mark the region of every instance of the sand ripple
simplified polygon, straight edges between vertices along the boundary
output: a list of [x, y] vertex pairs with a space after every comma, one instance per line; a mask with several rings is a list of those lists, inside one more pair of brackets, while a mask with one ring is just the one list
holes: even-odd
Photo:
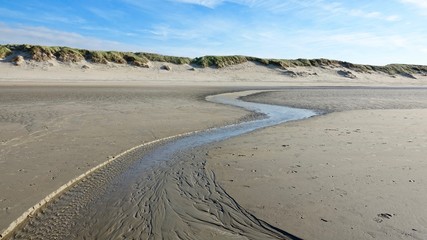
[[148, 239], [297, 239], [291, 235], [268, 224], [252, 215], [244, 209], [216, 183], [214, 174], [205, 169], [205, 157], [207, 153], [202, 150], [180, 153], [167, 163], [140, 172], [139, 177], [135, 178], [135, 172], [131, 173], [124, 171], [128, 166], [136, 170], [141, 161], [133, 162], [141, 154], [145, 154], [149, 149], [140, 149], [112, 163], [109, 167], [97, 172], [73, 187], [31, 219], [12, 239]]
[[[298, 118], [297, 110], [285, 109], [290, 116], [278, 117], [279, 108], [271, 108], [273, 118], [225, 127], [176, 139], [172, 138], [159, 143], [141, 146], [120, 156], [80, 181], [28, 219], [13, 235], [10, 239], [299, 239], [259, 219], [244, 209], [216, 183], [214, 173], [205, 169], [208, 152], [204, 151], [203, 145], [263, 127]], [[309, 112], [303, 111], [300, 118], [311, 116]]]

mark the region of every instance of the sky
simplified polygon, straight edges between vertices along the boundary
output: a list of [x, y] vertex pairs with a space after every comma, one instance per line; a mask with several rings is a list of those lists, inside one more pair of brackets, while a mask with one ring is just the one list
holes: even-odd
[[427, 64], [427, 0], [290, 0], [89, 0], [12, 0], [0, 0], [0, 44], [32, 44], [54, 46], [64, 46], [94, 50], [110, 50], [140, 52], [151, 52], [169, 55], [193, 57], [208, 55], [244, 55], [268, 58], [293, 59], [300, 58], [326, 58], [364, 64], [383, 65], [392, 63]]

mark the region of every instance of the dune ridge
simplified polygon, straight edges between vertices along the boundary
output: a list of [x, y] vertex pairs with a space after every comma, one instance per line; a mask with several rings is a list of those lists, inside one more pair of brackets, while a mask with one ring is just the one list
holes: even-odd
[[[409, 78], [416, 78], [415, 74], [427, 76], [427, 66], [421, 65], [399, 64], [391, 64], [383, 66], [356, 64], [344, 61], [325, 59], [271, 59], [248, 56], [237, 55], [225, 56], [203, 56], [194, 58], [162, 55], [153, 53], [135, 52], [103, 51], [97, 51], [64, 47], [53, 46], [23, 45], [0, 45], [0, 58], [7, 62], [12, 62], [18, 65], [25, 61], [45, 62], [51, 60], [55, 60], [65, 63], [72, 63], [85, 62], [101, 64], [115, 63], [147, 68], [151, 67], [151, 62], [159, 62], [176, 64], [180, 65], [187, 64], [199, 68], [222, 68], [248, 62], [252, 62], [262, 66], [283, 69], [299, 67], [317, 67], [321, 68], [328, 67], [339, 67], [360, 73], [381, 73], [393, 76], [401, 76]], [[350, 78], [356, 77], [351, 72], [343, 71], [340, 74]], [[297, 73], [290, 72], [291, 75], [297, 76]], [[165, 70], [171, 70], [166, 67]], [[189, 70], [195, 70], [194, 68]]]

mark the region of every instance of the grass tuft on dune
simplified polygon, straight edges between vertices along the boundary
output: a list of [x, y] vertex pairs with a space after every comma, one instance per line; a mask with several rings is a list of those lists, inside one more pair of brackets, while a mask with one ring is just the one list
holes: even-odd
[[234, 56], [206, 56], [200, 57], [193, 59], [191, 63], [205, 68], [206, 67], [212, 67], [223, 68], [228, 66], [240, 64], [248, 61], [248, 59], [244, 56], [240, 56], [236, 55]]
[[144, 57], [150, 61], [154, 61], [171, 63], [176, 64], [189, 64], [191, 63], [191, 59], [186, 57], [180, 57], [163, 55], [152, 53], [136, 53], [136, 55], [143, 57]]
[[8, 47], [4, 46], [0, 46], [0, 59], [2, 59], [6, 57], [12, 53], [12, 52]]

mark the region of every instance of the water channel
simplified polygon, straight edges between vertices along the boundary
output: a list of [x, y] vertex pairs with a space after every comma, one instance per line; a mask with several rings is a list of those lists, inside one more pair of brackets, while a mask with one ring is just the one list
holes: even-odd
[[106, 166], [101, 168], [67, 190], [40, 210], [37, 214], [30, 218], [11, 235], [9, 239], [298, 239], [298, 238], [257, 218], [241, 207], [215, 180], [215, 174], [205, 168], [206, 153], [203, 146], [260, 129], [290, 121], [304, 119], [316, 115], [315, 111], [240, 101], [239, 97], [254, 94], [258, 91], [245, 91], [208, 96], [205, 100], [219, 104], [225, 104], [243, 108], [258, 113], [259, 117], [251, 121], [243, 122], [219, 128], [210, 129], [138, 149], [118, 158]]

